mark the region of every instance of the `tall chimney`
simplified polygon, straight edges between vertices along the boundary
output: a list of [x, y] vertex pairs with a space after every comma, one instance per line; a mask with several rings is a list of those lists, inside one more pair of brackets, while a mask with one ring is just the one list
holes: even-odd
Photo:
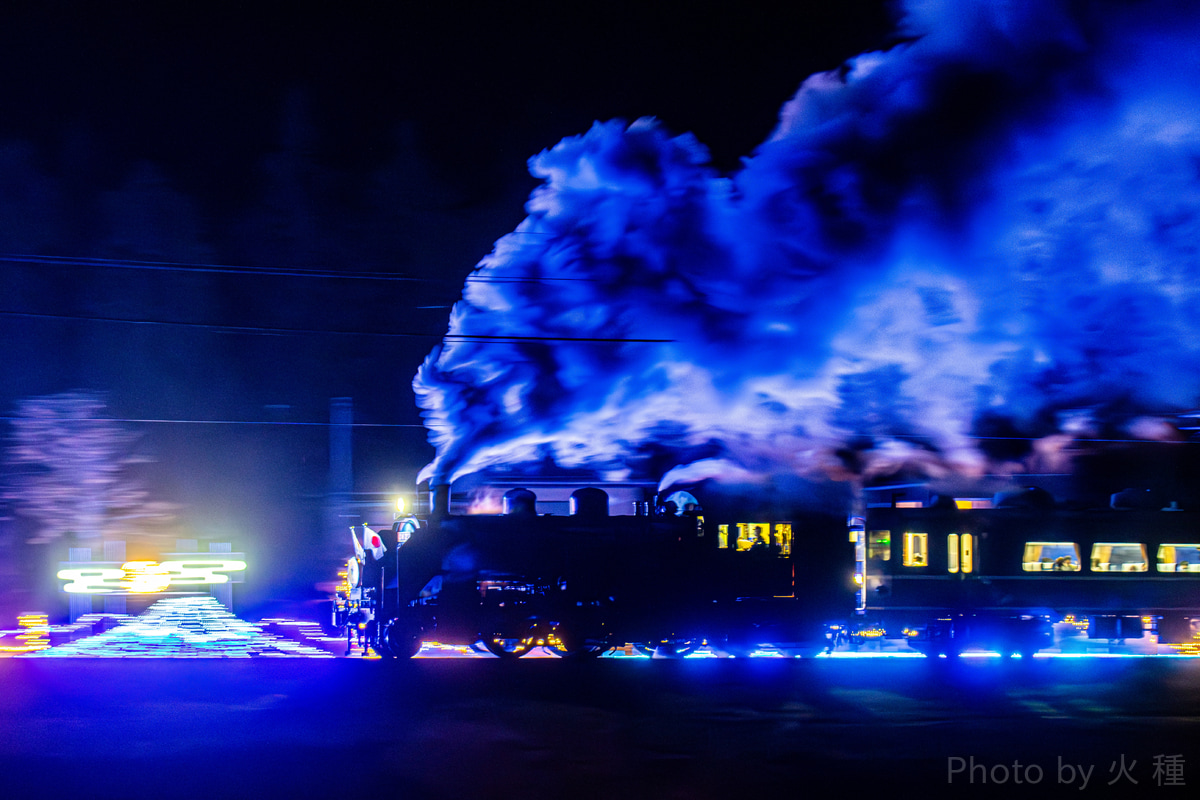
[[352, 523], [351, 496], [353, 488], [352, 446], [353, 398], [343, 397], [330, 399], [329, 449], [329, 468], [326, 501], [326, 530], [330, 540], [330, 546], [336, 548], [337, 552], [344, 550], [347, 541], [346, 528]]
[[329, 445], [330, 458], [329, 489], [332, 494], [343, 493], [349, 495], [353, 490], [352, 446], [353, 398], [331, 398]]

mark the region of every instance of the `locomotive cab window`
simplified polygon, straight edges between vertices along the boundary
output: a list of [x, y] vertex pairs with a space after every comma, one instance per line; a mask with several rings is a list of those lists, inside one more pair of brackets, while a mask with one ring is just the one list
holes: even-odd
[[928, 535], [924, 533], [905, 532], [903, 542], [903, 565], [913, 567], [925, 567], [928, 563]]
[[737, 523], [738, 535], [736, 545], [737, 551], [747, 551], [757, 546], [762, 547], [769, 547], [771, 543], [771, 527], [769, 523]]
[[1091, 569], [1095, 572], [1147, 572], [1147, 557], [1145, 545], [1138, 543], [1097, 543], [1093, 545], [1091, 556]]
[[1158, 547], [1157, 560], [1157, 572], [1200, 572], [1200, 544], [1163, 544]]
[[786, 556], [791, 554], [792, 539], [793, 537], [792, 524], [789, 522], [779, 522], [774, 524], [774, 543], [779, 549], [781, 555]]
[[870, 531], [868, 539], [867, 558], [875, 560], [889, 561], [891, 554], [891, 536], [890, 531], [882, 530]]
[[1057, 571], [1078, 572], [1081, 568], [1080, 554], [1078, 545], [1073, 542], [1026, 542], [1023, 557], [1023, 571], [1030, 572], [1048, 572]]

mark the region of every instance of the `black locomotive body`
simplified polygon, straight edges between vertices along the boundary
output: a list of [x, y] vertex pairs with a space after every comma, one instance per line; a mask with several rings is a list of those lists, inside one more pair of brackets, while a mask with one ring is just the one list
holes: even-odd
[[990, 499], [929, 496], [923, 500], [871, 504], [852, 528], [856, 559], [858, 635], [908, 639], [911, 646], [928, 654], [956, 654], [969, 647], [1030, 654], [1053, 644], [1052, 625], [1066, 621], [1068, 633], [1111, 641], [1138, 639], [1153, 631], [1161, 644], [1192, 642], [1194, 621], [1200, 620], [1200, 514], [1168, 507], [1162, 510], [1057, 507], [1044, 491], [1028, 489]]
[[641, 515], [609, 516], [605, 493], [593, 488], [574, 493], [571, 515], [536, 514], [532, 493], [510, 492], [504, 515], [432, 515], [427, 519], [398, 520], [384, 536], [387, 550], [379, 560], [369, 550], [359, 557], [360, 571], [337, 597], [337, 621], [384, 657], [411, 657], [425, 641], [481, 647], [501, 656], [519, 656], [540, 645], [568, 657], [593, 656], [629, 643], [658, 656], [683, 655], [703, 643], [738, 656], [767, 643], [798, 655], [815, 654], [828, 646], [827, 623], [845, 619], [851, 610], [850, 564], [845, 557], [844, 517], [811, 514], [798, 527], [794, 548], [792, 522], [742, 523], [706, 519], [698, 509], [651, 508]]

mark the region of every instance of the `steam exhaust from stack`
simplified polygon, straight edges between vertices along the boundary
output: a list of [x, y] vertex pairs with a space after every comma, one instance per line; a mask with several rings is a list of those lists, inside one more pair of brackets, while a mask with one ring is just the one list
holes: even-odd
[[779, 126], [734, 175], [719, 175], [694, 136], [673, 135], [651, 120], [605, 122], [530, 159], [530, 172], [543, 182], [527, 203], [529, 216], [477, 266], [452, 314], [447, 339], [431, 353], [413, 382], [437, 456], [420, 477], [442, 483], [491, 466], [546, 462], [622, 478], [674, 465], [662, 485], [715, 478], [746, 483], [793, 473], [856, 480], [903, 470], [935, 477], [1068, 470], [1082, 443], [1103, 440], [1180, 441], [1178, 416], [1200, 406], [1200, 181], [1200, 61], [1194, 57], [1200, 12], [1183, 3], [928, 0], [905, 4], [897, 26], [902, 43], [807, 79], [781, 112]]

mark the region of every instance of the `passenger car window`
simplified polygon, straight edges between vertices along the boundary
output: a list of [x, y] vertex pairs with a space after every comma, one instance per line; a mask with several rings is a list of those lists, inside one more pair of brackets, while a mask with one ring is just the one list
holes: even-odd
[[1200, 544], [1163, 544], [1158, 547], [1157, 560], [1157, 572], [1200, 572]]
[[974, 566], [974, 538], [972, 534], [966, 533], [962, 534], [949, 534], [947, 538], [948, 568], [949, 573], [957, 573], [961, 570], [964, 574], [973, 572]]
[[1077, 572], [1081, 570], [1081, 562], [1078, 544], [1072, 542], [1026, 542], [1023, 558], [1023, 571], [1030, 572]]
[[882, 530], [878, 530], [869, 532], [867, 558], [886, 561], [890, 560], [891, 550], [891, 540], [890, 531]]
[[924, 567], [928, 564], [927, 541], [928, 537], [926, 533], [905, 532], [903, 543], [903, 566]]
[[1145, 572], [1148, 568], [1145, 544], [1137, 543], [1097, 543], [1093, 545], [1091, 556], [1091, 569], [1095, 572]]

